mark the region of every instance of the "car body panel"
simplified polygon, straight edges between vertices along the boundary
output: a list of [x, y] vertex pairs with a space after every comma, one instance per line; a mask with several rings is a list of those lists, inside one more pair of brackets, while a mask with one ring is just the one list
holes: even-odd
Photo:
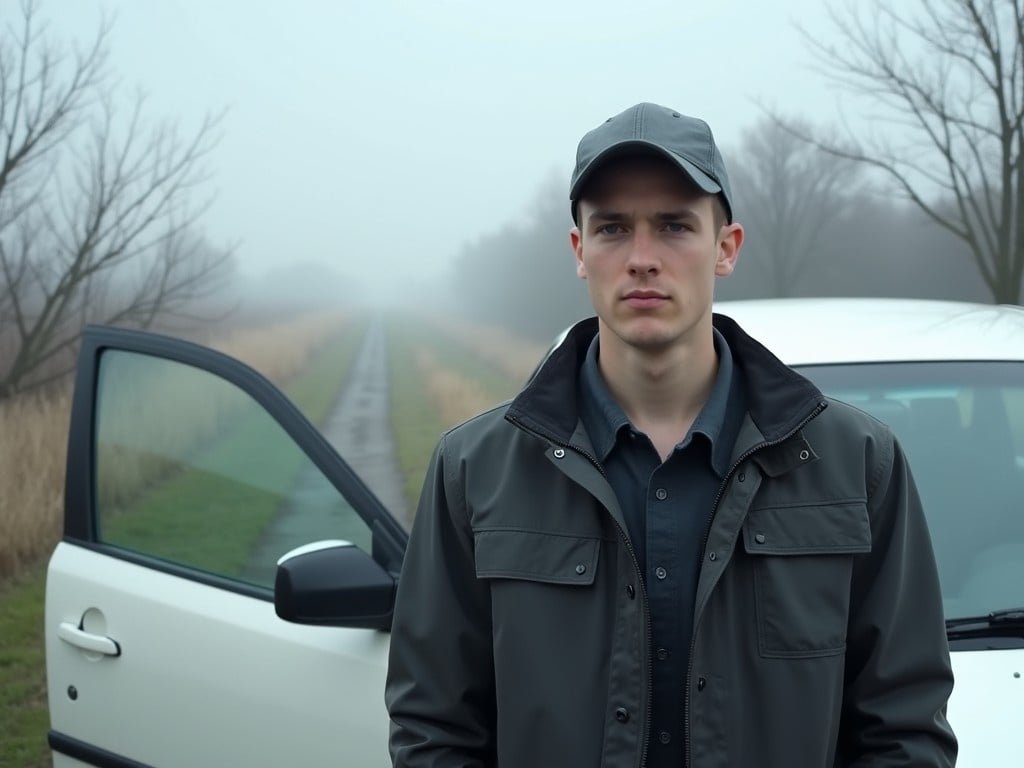
[[980, 651], [958, 651], [951, 654], [955, 678], [954, 692], [949, 703], [947, 715], [959, 743], [958, 768], [981, 768], [1019, 764], [1021, 747], [1024, 742], [1024, 649], [1001, 649]]
[[[241, 595], [130, 562], [74, 544], [59, 544], [48, 568], [45, 621], [51, 729], [89, 745], [151, 766], [245, 765], [249, 766], [322, 765], [389, 766], [387, 750], [387, 720], [383, 692], [389, 634], [380, 631], [295, 625], [276, 618], [272, 602]], [[87, 612], [121, 648], [121, 656], [95, 658], [60, 639], [52, 629], [62, 622], [80, 623]]]
[[943, 301], [856, 298], [852, 299], [776, 299], [718, 302], [714, 307], [715, 311], [731, 317], [788, 365], [862, 362], [953, 360], [1024, 360], [1024, 308]]

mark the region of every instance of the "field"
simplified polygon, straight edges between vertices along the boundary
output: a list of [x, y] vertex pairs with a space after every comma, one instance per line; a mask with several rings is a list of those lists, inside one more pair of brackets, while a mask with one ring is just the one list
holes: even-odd
[[[47, 721], [42, 615], [46, 557], [61, 534], [64, 458], [71, 390], [65, 387], [0, 402], [0, 474], [27, 480], [5, 484], [0, 490], [0, 635], [0, 720], [5, 734], [0, 744], [0, 767], [49, 765], [45, 737]], [[392, 425], [405, 496], [413, 509], [434, 442], [443, 430], [514, 394], [539, 359], [544, 349], [492, 330], [466, 328], [442, 318], [394, 314], [384, 319], [388, 342]], [[233, 537], [207, 537], [208, 546], [185, 553], [173, 550], [174, 530], [194, 529], [200, 523], [216, 527], [216, 520], [191, 517], [181, 507], [203, 509], [203, 505], [181, 504], [182, 499], [210, 500], [218, 493], [218, 478], [193, 471], [181, 472], [161, 461], [127, 460], [119, 455], [104, 465], [117, 468], [116, 477], [105, 478], [111, 517], [105, 529], [119, 544], [148, 548], [168, 546], [161, 554], [215, 570], [244, 569], [245, 559], [274, 510], [275, 500], [255, 493], [238, 501], [248, 511], [244, 531]], [[314, 424], [319, 423], [345, 383], [347, 372], [366, 326], [366, 319], [322, 314], [210, 339], [204, 342], [250, 364], [282, 389]], [[159, 430], [164, 439], [229, 461], [239, 444], [253, 443], [256, 424], [240, 416], [232, 428], [216, 436], [197, 429], [205, 421], [196, 413], [191, 424], [168, 424]], [[293, 482], [297, 467], [286, 461], [267, 461], [265, 469], [279, 486]]]

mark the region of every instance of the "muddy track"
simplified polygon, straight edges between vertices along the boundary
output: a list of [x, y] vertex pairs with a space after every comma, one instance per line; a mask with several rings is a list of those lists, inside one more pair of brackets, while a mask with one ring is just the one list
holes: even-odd
[[[389, 371], [386, 334], [380, 319], [373, 319], [370, 324], [361, 346], [353, 362], [346, 385], [319, 429], [323, 435], [401, 523], [407, 526], [409, 517], [402, 476], [396, 458], [390, 415]], [[325, 538], [348, 539], [360, 543], [367, 533], [362, 523], [357, 521], [352, 512], [339, 505], [337, 491], [328, 484], [318, 469], [311, 464], [300, 473], [278, 512], [252, 551], [242, 578], [269, 585], [273, 584], [277, 559], [286, 552], [301, 545]]]
[[346, 387], [320, 430], [348, 463], [399, 521], [406, 525], [409, 519], [402, 475], [397, 462], [390, 415], [390, 397], [387, 337], [382, 323], [376, 318], [371, 323], [355, 361]]

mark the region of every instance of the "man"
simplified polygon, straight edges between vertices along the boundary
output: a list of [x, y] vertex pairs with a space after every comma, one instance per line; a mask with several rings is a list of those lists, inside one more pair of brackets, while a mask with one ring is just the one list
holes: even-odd
[[390, 749], [396, 766], [691, 766], [821, 768], [833, 766], [946, 766], [954, 764], [957, 744], [943, 714], [952, 683], [936, 569], [920, 504], [901, 449], [885, 426], [853, 408], [829, 400], [729, 320], [712, 312], [713, 282], [732, 273], [743, 241], [724, 164], [707, 124], [656, 105], [642, 103], [610, 119], [581, 139], [570, 194], [575, 224], [569, 238], [598, 317], [578, 323], [516, 398], [444, 434], [432, 458], [399, 584], [386, 698], [393, 724]]

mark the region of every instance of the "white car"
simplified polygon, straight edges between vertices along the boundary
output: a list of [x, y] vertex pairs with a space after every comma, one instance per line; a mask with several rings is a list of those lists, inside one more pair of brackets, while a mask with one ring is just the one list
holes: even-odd
[[[69, 438], [64, 537], [49, 560], [45, 620], [50, 734], [55, 766], [389, 766], [383, 690], [394, 587], [408, 536], [324, 439], [278, 391], [246, 366], [202, 347], [146, 333], [92, 327], [82, 345]], [[856, 404], [891, 425], [906, 447], [928, 514], [941, 574], [956, 679], [948, 714], [961, 742], [961, 768], [1019, 764], [1024, 717], [1024, 383], [1024, 309], [902, 300], [793, 300], [722, 303], [718, 307], [831, 395]]]

